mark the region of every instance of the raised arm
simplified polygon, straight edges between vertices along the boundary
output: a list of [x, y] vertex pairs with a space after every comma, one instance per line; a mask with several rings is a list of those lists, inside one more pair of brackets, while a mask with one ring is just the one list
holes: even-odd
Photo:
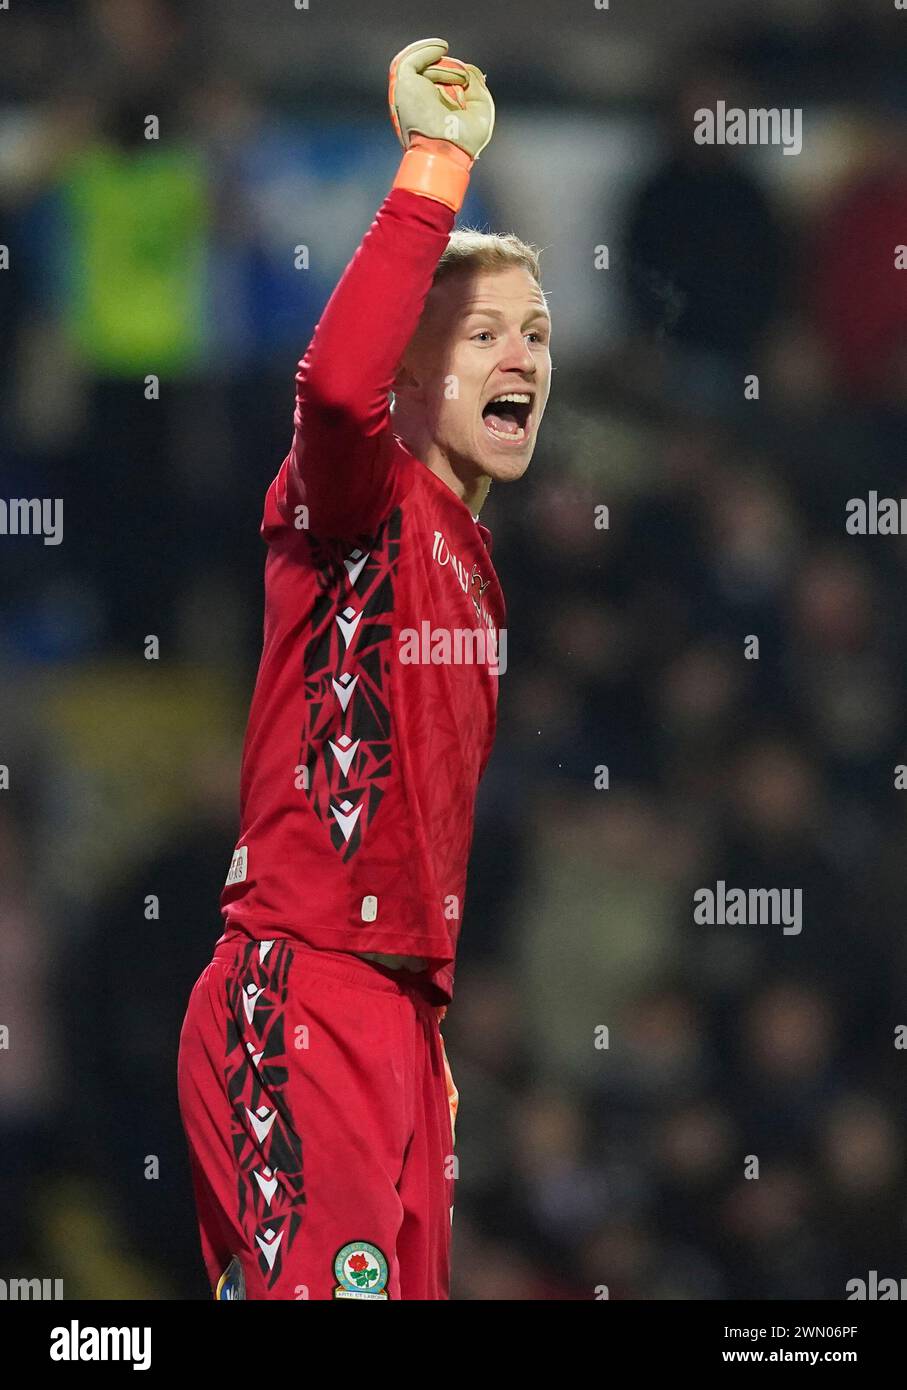
[[389, 395], [402, 354], [415, 331], [438, 264], [466, 190], [472, 164], [492, 135], [494, 107], [480, 71], [446, 57], [447, 44], [435, 38], [408, 46], [391, 64], [389, 97], [392, 119], [405, 152], [393, 187], [331, 296], [297, 372], [293, 446], [288, 460], [287, 503], [305, 502], [311, 530], [326, 535], [352, 534], [376, 524], [394, 501]]

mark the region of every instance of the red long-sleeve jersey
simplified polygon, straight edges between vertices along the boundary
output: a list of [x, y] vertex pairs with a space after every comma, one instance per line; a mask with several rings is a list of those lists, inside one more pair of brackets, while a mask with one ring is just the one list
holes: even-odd
[[491, 537], [460, 498], [395, 437], [388, 397], [401, 356], [415, 330], [455, 216], [442, 203], [402, 190], [390, 193], [329, 300], [297, 373], [293, 444], [267, 494], [261, 531], [266, 544], [264, 643], [242, 756], [240, 836], [222, 897], [226, 934], [291, 935], [315, 947], [425, 957], [425, 988], [441, 1001], [451, 998], [477, 789], [493, 744], [498, 688], [495, 658], [505, 619], [503, 596], [491, 562]]

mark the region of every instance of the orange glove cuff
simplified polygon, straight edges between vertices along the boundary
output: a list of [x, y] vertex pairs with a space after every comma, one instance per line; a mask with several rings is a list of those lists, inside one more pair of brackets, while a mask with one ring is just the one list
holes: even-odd
[[473, 161], [468, 154], [447, 142], [431, 142], [426, 139], [424, 144], [413, 144], [404, 154], [392, 188], [402, 188], [440, 202], [456, 212], [460, 210], [468, 188], [469, 176]]

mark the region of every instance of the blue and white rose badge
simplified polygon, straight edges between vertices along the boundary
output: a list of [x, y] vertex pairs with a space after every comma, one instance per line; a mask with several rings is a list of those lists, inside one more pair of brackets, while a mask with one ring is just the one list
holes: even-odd
[[334, 1272], [338, 1282], [332, 1296], [337, 1299], [389, 1299], [386, 1287], [389, 1278], [387, 1262], [381, 1250], [376, 1246], [362, 1242], [353, 1242], [347, 1244], [338, 1251], [334, 1261]]

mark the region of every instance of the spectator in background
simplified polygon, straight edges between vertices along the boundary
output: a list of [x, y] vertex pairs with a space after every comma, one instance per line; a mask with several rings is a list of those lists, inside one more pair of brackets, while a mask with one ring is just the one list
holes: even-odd
[[907, 177], [907, 118], [902, 112], [889, 110], [883, 117], [871, 112], [865, 126], [865, 152], [861, 174], [840, 192], [816, 230], [810, 269], [813, 305], [821, 339], [831, 359], [835, 384], [856, 402], [896, 405], [907, 409]]
[[740, 399], [744, 373], [754, 370], [753, 353], [777, 308], [785, 271], [781, 226], [765, 192], [745, 166], [739, 146], [701, 146], [694, 141], [695, 113], [703, 108], [715, 111], [717, 100], [745, 108], [751, 104], [742, 82], [732, 72], [703, 63], [685, 77], [669, 113], [669, 150], [662, 164], [640, 190], [630, 213], [627, 240], [630, 263], [628, 289], [639, 324], [649, 334], [665, 334], [680, 354], [679, 368], [686, 367], [676, 385], [680, 399], [719, 402]]
[[[199, 1263], [192, 1197], [186, 1180], [185, 1139], [174, 1095], [179, 1035], [189, 982], [203, 970], [219, 927], [215, 905], [224, 876], [223, 846], [235, 832], [234, 771], [217, 749], [200, 749], [196, 765], [185, 769], [193, 789], [193, 807], [140, 864], [126, 869], [95, 907], [84, 937], [71, 944], [55, 972], [57, 1004], [69, 1042], [69, 1063], [74, 1084], [68, 1096], [68, 1163], [77, 1174], [103, 1173], [106, 1179], [93, 1194], [121, 1245], [152, 1277], [205, 1298], [208, 1291]], [[101, 1297], [91, 1263], [83, 1263], [84, 1296]], [[78, 1119], [88, 1109], [95, 1119], [89, 1128]], [[148, 894], [158, 905], [149, 919]], [[149, 1170], [149, 1160], [158, 1160], [158, 1171]]]
[[[3, 1180], [0, 1184], [0, 1224], [5, 1268], [18, 1271], [35, 1254], [37, 1238], [35, 1210], [41, 1186], [53, 1164], [58, 1079], [47, 1000], [48, 940], [38, 895], [28, 871], [34, 860], [18, 822], [4, 806], [0, 810], [0, 1060], [0, 1152], [3, 1158]], [[23, 782], [28, 774], [22, 766], [18, 772]]]
[[648, 796], [617, 790], [564, 793], [536, 807], [537, 827], [530, 872], [515, 932], [521, 993], [532, 1025], [529, 1042], [536, 1073], [545, 1079], [591, 1083], [602, 1069], [596, 1028], [613, 1025], [629, 1000], [644, 982], [669, 971], [676, 963], [679, 941], [672, 927], [678, 880], [689, 871], [691, 841], [682, 828], [670, 822]]

